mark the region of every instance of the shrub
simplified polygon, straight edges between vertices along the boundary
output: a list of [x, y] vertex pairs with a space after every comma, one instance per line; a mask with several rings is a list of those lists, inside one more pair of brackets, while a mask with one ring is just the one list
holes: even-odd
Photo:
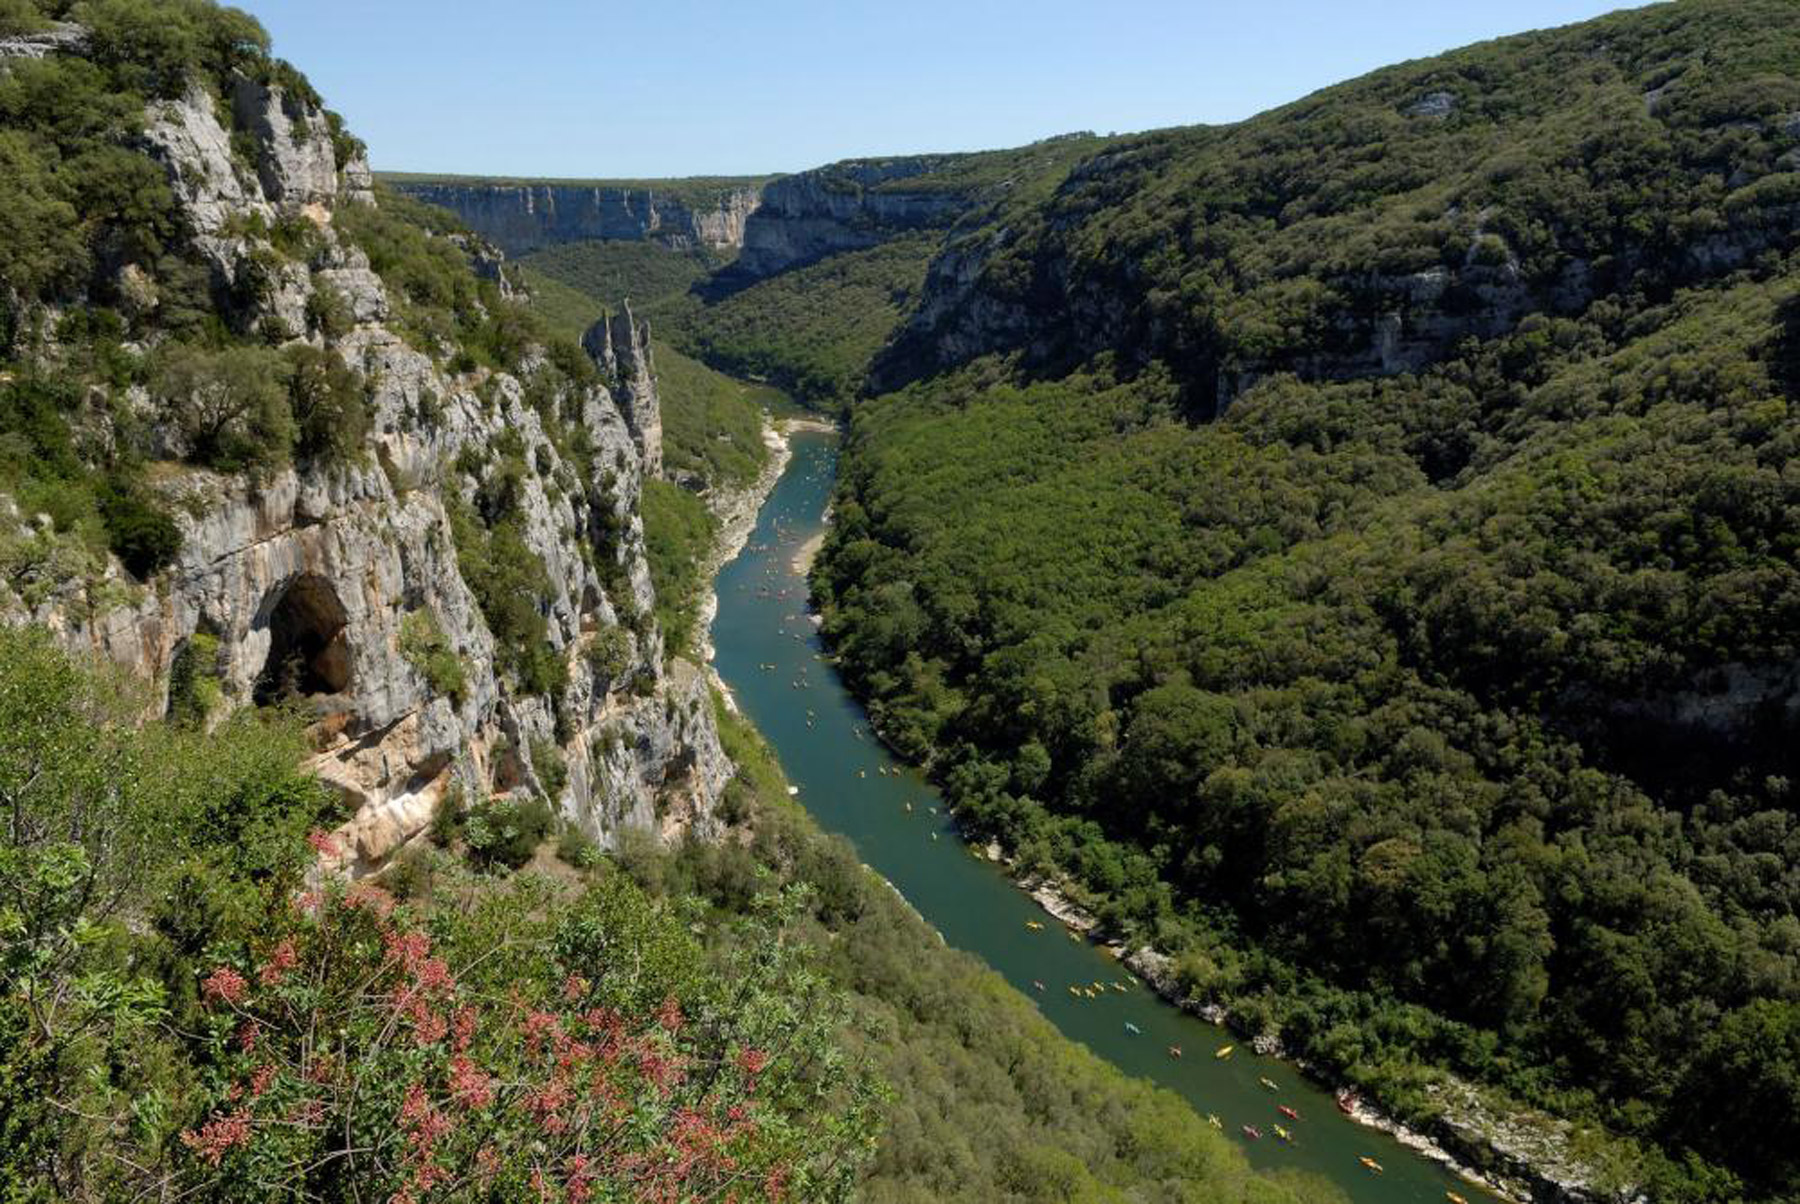
[[13, 36], [39, 32], [49, 27], [49, 22], [31, 0], [0, 0], [0, 36]]
[[167, 715], [171, 720], [202, 727], [223, 699], [218, 663], [219, 641], [217, 637], [204, 631], [196, 631], [181, 647], [171, 666]]
[[574, 868], [586, 870], [594, 868], [604, 860], [603, 853], [598, 844], [581, 829], [572, 825], [564, 829], [558, 839], [557, 857]]
[[232, 347], [214, 352], [184, 344], [174, 344], [159, 352], [151, 370], [151, 389], [167, 417], [182, 434], [197, 462], [222, 471], [264, 471], [286, 464], [294, 444], [295, 432], [288, 390], [290, 365], [278, 352], [256, 347]]
[[433, 815], [430, 830], [431, 841], [441, 848], [448, 848], [461, 838], [465, 816], [465, 802], [461, 784], [453, 781], [444, 792]]
[[128, 571], [142, 581], [174, 562], [182, 543], [182, 534], [171, 514], [144, 490], [115, 480], [101, 482], [98, 496], [101, 518], [107, 534], [109, 545]]
[[450, 698], [459, 707], [466, 698], [466, 678], [463, 663], [429, 610], [421, 609], [410, 613], [402, 619], [399, 644], [402, 655], [421, 674], [436, 693]]
[[527, 863], [554, 827], [553, 812], [544, 801], [535, 797], [521, 798], [502, 797], [486, 799], [469, 809], [463, 822], [462, 834], [471, 862], [482, 868], [519, 869]]
[[568, 782], [568, 771], [562, 752], [553, 741], [534, 737], [530, 743], [532, 765], [545, 795], [552, 803], [559, 799]]
[[301, 343], [285, 351], [290, 369], [289, 398], [296, 434], [295, 451], [303, 458], [347, 461], [362, 457], [370, 428], [363, 376], [349, 367], [337, 350], [325, 351]]
[[633, 648], [631, 638], [622, 627], [607, 626], [594, 633], [584, 653], [586, 661], [597, 678], [606, 684], [608, 690], [623, 678], [631, 663]]
[[305, 313], [310, 328], [328, 340], [335, 340], [348, 333], [354, 327], [354, 315], [347, 301], [339, 290], [326, 282], [318, 282], [306, 302]]

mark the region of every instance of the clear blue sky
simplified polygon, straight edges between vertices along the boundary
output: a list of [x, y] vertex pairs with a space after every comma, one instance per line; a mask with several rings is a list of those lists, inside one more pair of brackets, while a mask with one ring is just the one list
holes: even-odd
[[1377, 67], [1509, 33], [1571, 22], [1630, 5], [1622, 0], [921, 0], [508, 0], [236, 0], [271, 29], [278, 53], [299, 65], [370, 146], [377, 169], [575, 177], [646, 177], [793, 171], [852, 156], [1003, 147], [1070, 130], [1123, 131], [1236, 120]]

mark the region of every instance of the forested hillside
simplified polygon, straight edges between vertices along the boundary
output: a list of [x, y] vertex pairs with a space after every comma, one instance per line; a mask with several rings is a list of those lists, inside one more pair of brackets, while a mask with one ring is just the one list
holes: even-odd
[[1639, 1177], [1662, 1199], [1788, 1198], [1800, 1188], [1800, 825], [1792, 792], [1800, 727], [1800, 572], [1794, 222], [1800, 191], [1800, 8], [1772, 2], [1668, 4], [1390, 68], [1242, 124], [1122, 139], [1075, 166], [1055, 191], [947, 244], [874, 380], [892, 391], [857, 403], [834, 534], [815, 577], [829, 632], [888, 740], [935, 767], [973, 833], [1000, 836], [1027, 871], [1064, 875], [1114, 930], [1172, 951], [1185, 988], [1418, 1118], [1444, 1110], [1432, 1067], [1640, 1139]]
[[[846, 851], [809, 828], [753, 734], [714, 704], [698, 671], [669, 669], [658, 541], [707, 537], [638, 512], [641, 461], [606, 376], [572, 341], [568, 313], [525, 305], [490, 249], [443, 213], [372, 187], [357, 144], [251, 17], [203, 0], [0, 0], [0, 563], [0, 1194], [11, 1204], [126, 1200], [910, 1200], [1308, 1202], [1333, 1198], [1328, 1186], [1260, 1174], [1176, 1098], [1138, 1086], [1058, 1037], [1022, 997], [952, 952]], [[754, 394], [678, 357], [660, 368], [694, 403], [670, 415], [671, 465], [715, 485], [755, 475]]]

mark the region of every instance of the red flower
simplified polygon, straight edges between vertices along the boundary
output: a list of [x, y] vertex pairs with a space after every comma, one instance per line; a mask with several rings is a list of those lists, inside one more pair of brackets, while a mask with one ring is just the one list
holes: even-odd
[[429, 935], [421, 931], [413, 931], [405, 933], [391, 932], [384, 937], [389, 958], [400, 963], [408, 973], [415, 973], [430, 954], [431, 942]]
[[455, 980], [442, 958], [428, 958], [416, 967], [417, 986], [420, 991], [432, 995], [448, 995], [455, 990]]
[[359, 883], [351, 889], [344, 899], [344, 907], [351, 909], [367, 909], [383, 920], [391, 914], [397, 905], [392, 895], [381, 887], [365, 883]]
[[473, 1038], [478, 1018], [478, 1010], [472, 1006], [463, 1006], [456, 1011], [453, 1020], [454, 1035], [453, 1046], [457, 1053], [466, 1052]]
[[333, 857], [339, 855], [340, 849], [334, 837], [324, 831], [316, 829], [309, 833], [306, 839], [313, 849], [322, 856]]
[[450, 1090], [452, 1098], [460, 1105], [471, 1110], [479, 1110], [488, 1106], [493, 1100], [492, 1080], [467, 1057], [459, 1055], [453, 1058], [449, 1068]]
[[281, 941], [271, 953], [269, 961], [259, 969], [259, 979], [264, 986], [277, 986], [289, 971], [298, 964], [298, 958], [293, 939], [289, 937]]
[[555, 1035], [559, 1030], [559, 1020], [554, 1014], [541, 1010], [532, 1010], [527, 1014], [523, 1023], [524, 1032], [531, 1052], [537, 1053], [545, 1037]]
[[184, 1131], [180, 1136], [183, 1143], [211, 1166], [217, 1167], [231, 1148], [247, 1145], [251, 1135], [251, 1122], [248, 1110], [241, 1110], [228, 1115], [213, 1117], [198, 1132]]
[[672, 1033], [679, 1031], [683, 1023], [683, 1018], [680, 1005], [672, 994], [663, 1003], [658, 1012], [658, 1020], [662, 1027]]
[[268, 1088], [276, 1073], [276, 1067], [266, 1064], [259, 1067], [253, 1072], [251, 1080], [251, 1097], [260, 1097]]
[[237, 1039], [241, 1050], [246, 1053], [250, 1053], [254, 1051], [260, 1036], [260, 1028], [256, 1021], [252, 1020], [245, 1022], [238, 1030]]
[[219, 967], [202, 984], [203, 999], [209, 1003], [221, 1001], [234, 1005], [240, 1003], [245, 997], [248, 985], [247, 981], [236, 971], [228, 967]]

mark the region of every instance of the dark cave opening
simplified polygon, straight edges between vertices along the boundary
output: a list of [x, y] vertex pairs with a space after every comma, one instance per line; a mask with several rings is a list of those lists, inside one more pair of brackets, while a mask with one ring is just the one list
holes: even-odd
[[254, 686], [253, 697], [258, 706], [270, 705], [288, 698], [340, 694], [350, 685], [350, 654], [344, 632], [348, 618], [333, 586], [321, 576], [307, 575], [297, 578], [283, 590], [267, 618], [271, 641], [267, 658]]

